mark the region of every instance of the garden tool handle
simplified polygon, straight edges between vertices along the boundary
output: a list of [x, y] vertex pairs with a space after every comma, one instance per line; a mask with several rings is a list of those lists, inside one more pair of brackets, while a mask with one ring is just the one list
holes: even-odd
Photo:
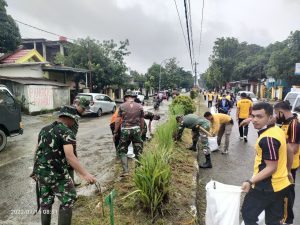
[[209, 136], [212, 137], [213, 135], [209, 132], [200, 126], [201, 127], [199, 127], [201, 131], [205, 133]]

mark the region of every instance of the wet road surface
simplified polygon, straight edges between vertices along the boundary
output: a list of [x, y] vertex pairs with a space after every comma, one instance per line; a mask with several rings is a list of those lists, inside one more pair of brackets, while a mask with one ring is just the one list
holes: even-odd
[[[24, 116], [23, 119], [25, 126], [24, 134], [8, 139], [7, 148], [0, 153], [0, 210], [0, 225], [31, 225], [40, 224], [40, 215], [32, 215], [36, 208], [35, 184], [29, 176], [32, 171], [33, 161], [33, 154], [37, 141], [38, 134], [41, 128], [50, 123], [50, 121], [47, 117], [35, 116]], [[87, 117], [81, 118], [79, 131], [77, 137], [77, 142], [78, 156], [80, 161], [88, 171], [96, 176], [99, 183], [103, 186], [114, 178], [115, 149], [112, 140], [112, 136], [109, 126], [111, 114], [99, 118], [93, 117]], [[161, 117], [161, 122], [166, 118], [165, 115], [168, 109], [168, 103], [164, 103], [157, 112]], [[58, 209], [58, 201], [57, 198], [53, 208], [55, 214]], [[57, 215], [53, 215], [52, 218], [52, 224], [56, 224], [57, 220]], [[145, 106], [144, 110], [153, 111], [153, 106]], [[78, 193], [85, 193], [81, 189]], [[153, 121], [154, 127], [157, 122]]]
[[[223, 183], [228, 184], [240, 186], [244, 180], [251, 178], [253, 173], [253, 169], [255, 154], [255, 150], [254, 148], [257, 137], [257, 133], [252, 124], [251, 123], [249, 127], [248, 142], [246, 143], [239, 139], [239, 134], [237, 122], [236, 120], [235, 122], [230, 139], [229, 155], [223, 155], [219, 152], [213, 152], [212, 157], [213, 169], [201, 170], [204, 183], [208, 182], [212, 179]], [[296, 180], [296, 197], [294, 209], [295, 216], [294, 225], [300, 225], [300, 181], [299, 168], [298, 173]], [[232, 118], [235, 118], [235, 108], [231, 113]], [[202, 160], [204, 161], [204, 155]], [[224, 136], [222, 141], [224, 141]]]

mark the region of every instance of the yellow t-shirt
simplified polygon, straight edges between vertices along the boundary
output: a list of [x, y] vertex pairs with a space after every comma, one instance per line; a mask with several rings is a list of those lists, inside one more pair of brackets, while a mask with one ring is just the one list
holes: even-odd
[[213, 101], [213, 93], [212, 95], [211, 93], [207, 95], [208, 97], [208, 101]]
[[[288, 143], [299, 143], [300, 135], [300, 125], [297, 119], [297, 117], [293, 117], [293, 118], [287, 120], [281, 127], [282, 130], [284, 131], [287, 142]], [[292, 169], [297, 169], [300, 165], [300, 159], [299, 161], [300, 153], [300, 145], [297, 154], [294, 154]]]
[[237, 102], [237, 108], [239, 108], [239, 118], [241, 119], [245, 119], [249, 117], [250, 113], [250, 108], [254, 107], [253, 106], [253, 104], [251, 100], [247, 99], [242, 99]]
[[213, 118], [211, 129], [211, 133], [213, 134], [217, 134], [220, 128], [220, 125], [223, 124], [227, 124], [231, 122], [232, 120], [232, 118], [228, 115], [220, 113], [212, 114]]
[[227, 95], [226, 98], [227, 99], [230, 101], [231, 100], [231, 96], [229, 95]]
[[270, 177], [258, 182], [254, 186], [254, 188], [259, 190], [272, 191], [277, 192], [289, 186], [290, 182], [288, 178], [288, 173], [286, 163], [287, 165], [287, 151], [285, 135], [282, 129], [276, 126], [272, 126], [260, 132], [259, 131], [259, 136], [256, 142], [256, 146], [255, 147], [256, 151], [256, 155], [254, 165], [254, 175], [258, 174], [259, 172], [263, 170], [266, 166], [265, 160], [276, 161], [278, 162], [278, 167], [274, 174]]

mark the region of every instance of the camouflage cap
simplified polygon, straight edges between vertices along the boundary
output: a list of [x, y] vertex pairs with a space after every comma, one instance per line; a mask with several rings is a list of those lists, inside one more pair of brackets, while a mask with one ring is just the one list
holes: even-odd
[[89, 108], [90, 102], [90, 101], [83, 97], [79, 97], [81, 98], [77, 99], [78, 105], [84, 109], [88, 110], [90, 107]]
[[137, 96], [134, 92], [130, 91], [126, 91], [125, 95], [123, 96], [126, 97], [128, 96], [133, 97], [137, 97]]
[[68, 106], [62, 106], [58, 114], [57, 113], [58, 117], [62, 116], [66, 116], [71, 118], [75, 120], [79, 118], [79, 116], [77, 114], [76, 108], [75, 108]]

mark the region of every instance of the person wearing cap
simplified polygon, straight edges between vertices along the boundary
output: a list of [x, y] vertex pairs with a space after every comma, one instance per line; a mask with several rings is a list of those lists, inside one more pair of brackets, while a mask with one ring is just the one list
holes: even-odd
[[230, 137], [232, 131], [233, 123], [233, 119], [228, 115], [221, 113], [212, 114], [209, 112], [205, 112], [204, 117], [211, 122], [211, 131], [212, 135], [217, 135], [217, 142], [219, 146], [221, 145], [221, 141], [224, 134], [225, 132], [225, 142], [224, 149], [222, 152], [222, 154], [228, 154], [229, 143]]
[[139, 157], [143, 150], [142, 132], [144, 128], [144, 115], [143, 106], [140, 104], [135, 102], [136, 94], [130, 91], [127, 91], [124, 96], [125, 102], [119, 106], [119, 111], [118, 116], [115, 122], [114, 141], [118, 133], [121, 128], [120, 139], [119, 144], [117, 149], [117, 153], [121, 161], [123, 169], [122, 177], [128, 175], [129, 170], [128, 169], [128, 162], [126, 154], [127, 154], [129, 144], [132, 142], [133, 147], [135, 156], [138, 161]]
[[[75, 99], [73, 106], [76, 110], [77, 115], [79, 116], [78, 118], [80, 118], [86, 110], [89, 110], [90, 101], [83, 97], [79, 97], [81, 98]], [[71, 128], [72, 131], [74, 132], [75, 136], [77, 135], [79, 127], [79, 122], [77, 118], [75, 122], [74, 124]]]
[[[145, 111], [144, 114], [144, 119], [150, 120], [149, 121], [148, 125], [149, 129], [149, 130], [150, 135], [152, 131], [152, 127], [151, 127], [153, 119], [154, 120], [159, 120], [160, 118], [161, 117], [157, 114], [151, 113], [153, 112]], [[142, 140], [145, 141], [146, 141], [147, 127], [147, 125], [145, 121], [144, 123], [144, 127], [142, 135]]]
[[76, 192], [73, 181], [70, 176], [69, 171], [69, 165], [76, 170], [79, 174], [87, 183], [91, 184], [96, 182], [96, 178], [86, 171], [79, 161], [74, 153], [74, 151], [76, 144], [76, 139], [74, 134], [70, 129], [74, 124], [77, 118], [77, 113], [75, 108], [65, 106], [60, 109], [58, 116], [58, 120], [47, 126], [42, 128], [38, 136], [38, 142], [34, 157], [34, 162], [33, 171], [30, 176], [36, 181], [37, 189], [38, 211], [41, 207], [41, 220], [43, 225], [50, 225], [51, 221], [52, 207], [56, 195], [61, 203], [59, 209], [58, 224], [62, 224], [67, 225], [71, 224], [72, 213], [72, 209], [76, 199]]
[[[194, 114], [189, 114], [184, 116], [180, 115], [176, 117], [176, 120], [179, 125], [179, 127], [177, 131], [176, 139], [177, 141], [181, 140], [182, 135], [185, 128], [191, 129], [192, 131], [192, 139], [193, 143], [191, 147], [188, 149], [195, 151], [197, 151], [197, 146], [201, 146], [204, 153], [205, 154], [206, 162], [198, 166], [201, 168], [212, 168], [212, 166], [210, 154], [210, 150], [208, 144], [208, 139], [207, 134], [209, 132], [210, 128], [210, 122], [206, 119], [200, 117]], [[201, 128], [207, 131], [207, 133], [205, 133]]]

